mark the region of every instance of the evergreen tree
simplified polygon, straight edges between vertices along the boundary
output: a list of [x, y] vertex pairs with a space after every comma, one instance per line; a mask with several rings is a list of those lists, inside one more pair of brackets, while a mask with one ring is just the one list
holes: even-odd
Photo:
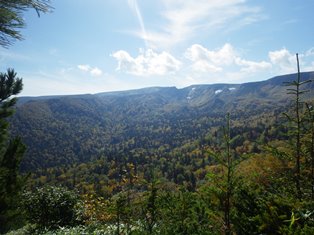
[[158, 193], [159, 188], [158, 187], [159, 181], [157, 181], [153, 176], [153, 180], [148, 185], [148, 189], [144, 196], [144, 201], [142, 204], [141, 213], [142, 211], [143, 223], [144, 231], [148, 234], [154, 234], [157, 226], [158, 225], [159, 215], [159, 208], [158, 202], [159, 198]]
[[[26, 148], [22, 143], [20, 138], [9, 139], [8, 129], [9, 125], [7, 119], [9, 117], [13, 114], [14, 110], [13, 108], [16, 103], [17, 97], [11, 98], [20, 93], [23, 87], [22, 80], [15, 75], [17, 75], [13, 69], [8, 69], [6, 73], [0, 73], [0, 226], [0, 233], [4, 232], [10, 228], [12, 224], [16, 224], [13, 219], [18, 214], [17, 209], [17, 199], [23, 185], [23, 179], [18, 173], [21, 160]], [[35, 9], [38, 15], [47, 12], [52, 8], [49, 4], [50, 0], [0, 0], [0, 46], [7, 47], [15, 40], [21, 40], [22, 36], [19, 30], [25, 26], [23, 15], [23, 12], [31, 8]]]
[[18, 214], [16, 210], [17, 208], [17, 198], [23, 185], [23, 178], [18, 173], [21, 160], [26, 148], [22, 143], [20, 138], [9, 139], [8, 130], [9, 125], [6, 119], [13, 114], [13, 107], [18, 99], [14, 98], [9, 97], [19, 94], [22, 89], [22, 79], [16, 77], [16, 74], [13, 69], [8, 69], [6, 74], [0, 72], [0, 191], [0, 224], [2, 225], [0, 228], [0, 232], [3, 232], [10, 228], [13, 218]]
[[293, 125], [293, 129], [291, 131], [291, 137], [295, 138], [295, 151], [294, 155], [295, 163], [293, 175], [295, 184], [296, 196], [301, 202], [302, 198], [301, 174], [301, 159], [302, 155], [301, 148], [301, 139], [302, 131], [301, 129], [303, 121], [302, 118], [301, 110], [303, 102], [301, 100], [301, 95], [309, 91], [306, 90], [302, 90], [302, 85], [311, 82], [311, 80], [301, 81], [301, 77], [300, 70], [298, 54], [296, 54], [298, 74], [297, 72], [297, 79], [291, 82], [287, 83], [287, 86], [293, 87], [287, 89], [289, 94], [294, 95], [294, 115], [285, 114]]
[[314, 110], [312, 106], [308, 104], [306, 104], [307, 108], [308, 119], [309, 123], [309, 130], [310, 134], [309, 135], [308, 147], [310, 167], [310, 179], [311, 195], [311, 199], [314, 200]]
[[231, 147], [232, 139], [230, 135], [230, 115], [229, 112], [226, 116], [226, 127], [223, 128], [223, 148], [222, 152], [211, 151], [210, 154], [219, 164], [221, 168], [221, 171], [219, 175], [211, 174], [207, 174], [214, 185], [213, 189], [213, 193], [216, 194], [219, 199], [220, 203], [219, 208], [221, 208], [224, 214], [223, 219], [223, 228], [224, 234], [232, 234], [231, 217], [232, 201], [236, 180], [235, 171], [236, 167], [242, 159], [235, 161], [233, 153]]

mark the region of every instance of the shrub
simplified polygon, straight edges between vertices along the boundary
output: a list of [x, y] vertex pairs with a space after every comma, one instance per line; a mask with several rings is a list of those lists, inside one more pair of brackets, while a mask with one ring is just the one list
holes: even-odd
[[56, 228], [62, 226], [72, 226], [78, 224], [80, 221], [80, 216], [82, 213], [82, 209], [80, 209], [80, 205], [83, 205], [80, 202], [79, 195], [73, 191], [68, 190], [60, 187], [47, 186], [45, 187], [36, 189], [34, 192], [25, 192], [23, 195], [24, 201], [23, 203], [29, 222], [37, 224], [40, 228]]

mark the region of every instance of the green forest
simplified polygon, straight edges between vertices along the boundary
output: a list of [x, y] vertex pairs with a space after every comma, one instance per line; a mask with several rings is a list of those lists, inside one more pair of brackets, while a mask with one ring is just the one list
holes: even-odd
[[[121, 104], [114, 109], [105, 101], [104, 111], [90, 106], [96, 102], [90, 97], [74, 97], [27, 101], [16, 104], [16, 98], [9, 97], [22, 89], [22, 81], [12, 69], [1, 75], [3, 97], [2, 102], [2, 133], [1, 183], [4, 189], [1, 199], [2, 231], [11, 234], [204, 234], [312, 234], [314, 221], [313, 209], [314, 161], [313, 151], [314, 131], [313, 91], [310, 74], [301, 73], [269, 79], [266, 86], [281, 78], [278, 86], [286, 92], [280, 95], [284, 101], [267, 101], [260, 98], [246, 98], [233, 107], [225, 100], [224, 111], [198, 103], [188, 107], [192, 110], [173, 101], [160, 103], [160, 92], [149, 94], [151, 106], [147, 105], [141, 95], [142, 104], [134, 97], [135, 103], [118, 100], [124, 97], [110, 98]], [[13, 139], [9, 137], [9, 131], [22, 137]], [[9, 119], [11, 115], [14, 105], [17, 112]], [[108, 108], [114, 119], [105, 114]], [[27, 152], [21, 139], [32, 152]], [[243, 97], [251, 97], [251, 90]], [[104, 113], [103, 118], [95, 111]], [[252, 84], [258, 89], [261, 84]], [[63, 144], [70, 147], [64, 150]]]
[[[296, 55], [296, 73], [277, 77], [261, 82], [234, 84], [201, 85], [178, 89], [174, 87], [162, 88], [157, 87], [137, 90], [89, 95], [40, 97], [15, 97], [23, 90], [23, 80], [13, 68], [0, 74], [0, 234], [118, 234], [205, 234], [314, 234], [314, 72], [300, 73], [298, 53]], [[0, 20], [8, 20], [10, 10], [18, 15], [26, 8], [35, 8], [38, 14], [47, 12], [50, 6], [41, 1], [25, 1], [21, 7], [19, 1], [7, 1], [7, 5], [1, 1], [1, 7], [9, 12], [0, 12]], [[12, 36], [19, 40], [21, 36], [16, 32], [0, 27], [0, 46], [8, 46]], [[23, 27], [23, 18], [18, 20]]]

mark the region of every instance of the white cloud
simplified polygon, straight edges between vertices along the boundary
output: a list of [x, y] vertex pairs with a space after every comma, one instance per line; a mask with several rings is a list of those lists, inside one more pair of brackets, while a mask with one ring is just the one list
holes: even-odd
[[87, 64], [82, 64], [84, 65], [78, 65], [77, 68], [82, 71], [87, 72], [91, 75], [97, 77], [102, 75], [103, 74], [102, 70], [97, 67], [93, 67]]
[[258, 62], [246, 60], [240, 57], [237, 53], [233, 46], [227, 43], [222, 48], [212, 51], [196, 43], [186, 50], [185, 57], [192, 61], [192, 67], [194, 71], [199, 72], [221, 72], [228, 69], [232, 67], [237, 67], [240, 71], [249, 73], [253, 73], [261, 71], [267, 69], [271, 68], [271, 63], [264, 61]]
[[254, 73], [266, 70], [272, 68], [272, 64], [268, 62], [264, 61], [259, 62], [249, 61], [244, 59], [238, 58], [236, 58], [236, 61], [235, 61], [237, 65], [242, 66], [241, 71], [241, 72]]
[[275, 64], [290, 64], [291, 62], [291, 58], [294, 56], [286, 49], [280, 49], [282, 50], [273, 51], [269, 52], [269, 57], [272, 63]]
[[204, 47], [198, 44], [195, 44], [188, 48], [185, 54], [187, 58], [194, 62], [201, 60], [205, 60], [217, 65], [227, 64], [232, 62], [234, 53], [232, 48], [230, 44], [225, 44], [222, 48], [216, 51], [211, 51]]
[[[284, 74], [287, 73], [294, 73], [297, 71], [297, 67], [296, 54], [292, 53], [288, 50], [285, 48], [278, 50], [269, 52], [269, 56], [270, 60], [273, 64], [275, 66], [278, 68], [278, 73]], [[300, 67], [301, 71], [310, 71], [314, 70], [314, 65], [313, 67], [314, 59], [314, 48], [311, 48], [303, 53], [299, 53], [299, 57]]]
[[81, 70], [86, 72], [90, 71], [91, 67], [88, 65], [78, 65], [77, 67]]
[[[274, 51], [270, 51], [268, 55], [272, 64], [276, 67], [279, 74], [295, 73], [297, 69], [296, 55], [291, 53], [290, 51], [284, 48], [283, 49]], [[304, 54], [300, 54], [298, 58], [304, 58], [304, 60], [300, 60], [300, 65], [302, 65], [301, 67], [305, 68], [309, 65], [305, 62], [307, 60], [306, 57], [312, 56], [311, 49]]]
[[103, 73], [101, 69], [100, 71], [100, 69], [96, 67], [90, 70], [90, 74], [93, 76], [101, 76]]
[[204, 60], [197, 60], [199, 61], [195, 61], [192, 66], [193, 70], [196, 71], [204, 73], [209, 72], [221, 72], [223, 70], [222, 68], [209, 63], [208, 61]]
[[174, 73], [179, 70], [181, 66], [181, 62], [174, 57], [170, 54], [166, 52], [162, 52], [158, 54], [151, 49], [145, 50], [140, 50], [140, 54], [136, 57], [133, 58], [127, 51], [121, 50], [116, 52], [112, 55], [118, 62], [118, 66], [116, 70], [139, 76], [163, 75], [170, 73]]
[[[226, 43], [219, 48], [211, 49], [199, 44], [195, 44], [186, 49], [182, 56], [178, 59], [169, 53], [164, 51], [159, 53], [151, 49], [145, 50], [140, 50], [139, 54], [135, 56], [130, 55], [127, 51], [122, 50], [115, 52], [112, 56], [118, 61], [117, 71], [138, 76], [151, 78], [144, 81], [150, 81], [161, 82], [160, 78], [154, 75], [162, 75], [164, 79], [162, 84], [175, 85], [181, 87], [195, 84], [218, 83], [238, 83], [262, 80], [274, 76], [296, 72], [296, 60], [294, 55], [286, 49], [271, 51], [265, 54], [265, 59], [253, 60], [245, 57], [246, 54], [241, 53], [241, 49], [237, 49], [233, 45]], [[314, 50], [311, 49], [299, 54], [301, 71], [314, 71]], [[138, 82], [144, 78], [136, 78]]]
[[[200, 30], [205, 31], [210, 34], [217, 31], [230, 30], [230, 25], [234, 26], [238, 29], [250, 24], [254, 23], [263, 19], [260, 8], [247, 6], [246, 0], [199, 0], [196, 2], [193, 0], [162, 0], [162, 10], [160, 13], [162, 20], [166, 24], [162, 25], [161, 24], [159, 29], [150, 30], [141, 26], [141, 31], [134, 33], [143, 39], [153, 48], [170, 48], [178, 43], [192, 38], [200, 32]], [[137, 14], [140, 21], [142, 20], [141, 15]], [[129, 2], [137, 2], [134, 0], [129, 0]], [[133, 4], [133, 10], [134, 9], [135, 4]]]

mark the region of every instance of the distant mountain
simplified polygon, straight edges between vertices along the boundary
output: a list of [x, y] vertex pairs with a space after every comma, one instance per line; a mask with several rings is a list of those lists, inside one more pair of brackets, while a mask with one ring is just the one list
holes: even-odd
[[[160, 147], [165, 151], [173, 149], [195, 140], [203, 138], [208, 132], [210, 128], [221, 126], [224, 122], [223, 117], [227, 112], [231, 112], [233, 120], [251, 125], [250, 120], [258, 121], [260, 116], [266, 114], [274, 115], [280, 113], [285, 107], [291, 103], [291, 96], [287, 94], [287, 88], [284, 83], [296, 79], [296, 74], [275, 77], [265, 81], [240, 84], [193, 85], [182, 89], [174, 87], [154, 87], [134, 90], [70, 96], [28, 97], [20, 97], [16, 113], [11, 121], [12, 134], [21, 136], [28, 147], [22, 166], [23, 170], [31, 170], [49, 167], [66, 166], [78, 162], [87, 162], [102, 155], [131, 155], [135, 152], [144, 152], [149, 150], [157, 154]], [[312, 91], [306, 94], [306, 99], [314, 99], [314, 83], [307, 83], [304, 88]], [[302, 80], [314, 79], [314, 72], [302, 73]]]

